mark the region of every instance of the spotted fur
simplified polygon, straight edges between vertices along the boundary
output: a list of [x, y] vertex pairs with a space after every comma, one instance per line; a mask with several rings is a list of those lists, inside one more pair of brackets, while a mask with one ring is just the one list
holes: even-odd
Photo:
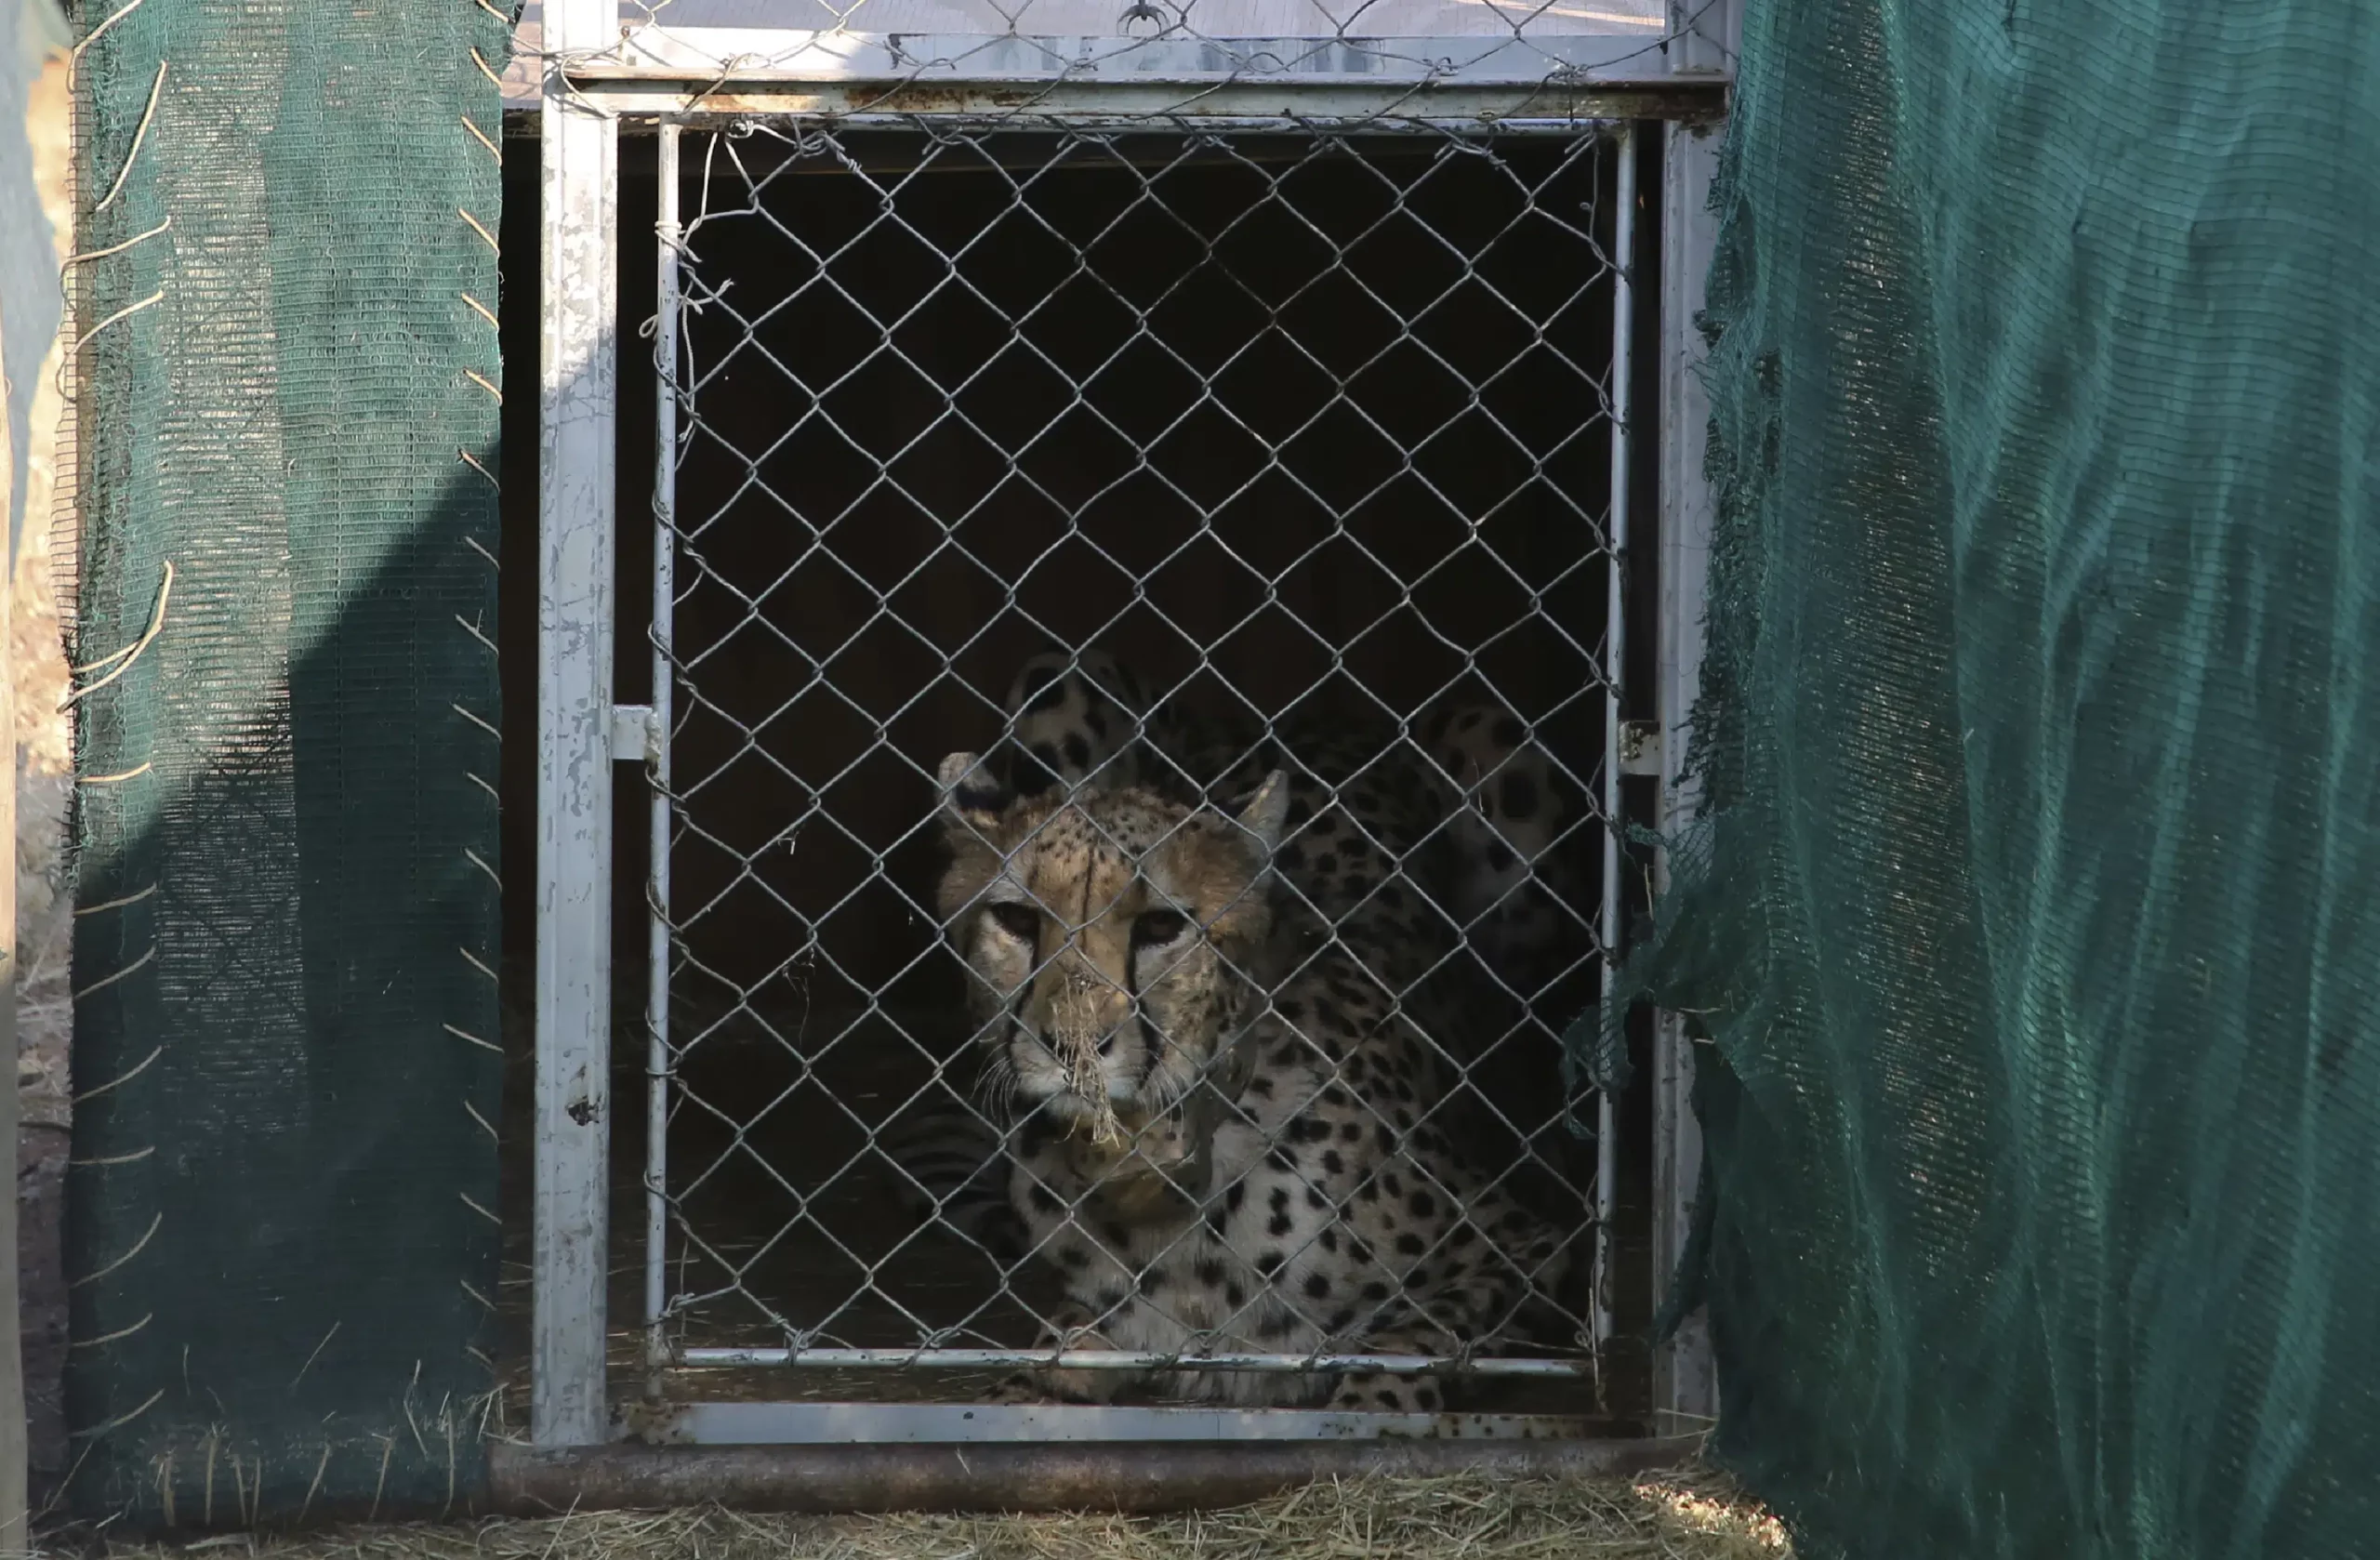
[[1576, 789], [1517, 717], [1490, 704], [1445, 707], [1423, 722], [1419, 738], [1450, 791], [1448, 830], [1455, 865], [1450, 892], [1452, 908], [1482, 962], [1523, 996], [1533, 995], [1593, 952], [1588, 895], [1565, 845], [1586, 819]]
[[[1220, 803], [1144, 787], [1088, 786], [1062, 795], [1022, 796], [966, 753], [945, 760], [951, 862], [939, 906], [972, 974], [975, 1015], [998, 1080], [1019, 1112], [1010, 1196], [1035, 1251], [1063, 1273], [1069, 1301], [1052, 1331], [1078, 1344], [1169, 1353], [1197, 1346], [1290, 1354], [1320, 1349], [1438, 1355], [1494, 1344], [1527, 1300], [1558, 1276], [1567, 1245], [1463, 1159], [1437, 1111], [1450, 1082], [1437, 1041], [1410, 1016], [1410, 999], [1457, 935], [1404, 870], [1442, 824], [1442, 799], [1421, 764], [1304, 743], [1242, 799], [1243, 773], [1219, 783]], [[1209, 1372], [1170, 1375], [1173, 1394], [1243, 1403], [1336, 1400], [1352, 1408], [1433, 1408], [1440, 1384], [1425, 1380]], [[1064, 1396], [1104, 1398], [1127, 1383], [1115, 1372], [1079, 1372], [1038, 1382]]]

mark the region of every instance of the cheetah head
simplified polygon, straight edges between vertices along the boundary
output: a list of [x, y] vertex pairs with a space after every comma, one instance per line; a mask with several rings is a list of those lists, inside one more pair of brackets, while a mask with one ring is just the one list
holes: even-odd
[[994, 1070], [1021, 1107], [1042, 1110], [1071, 1130], [1097, 1132], [1119, 1125], [1135, 1135], [1234, 1070], [1234, 1047], [1271, 980], [1265, 954], [1273, 939], [1272, 860], [1286, 822], [1289, 785], [1276, 772], [1236, 814], [1130, 788], [1056, 798], [1021, 797], [988, 776], [975, 754], [954, 753], [941, 764], [945, 834], [954, 857], [938, 893], [938, 910], [972, 975], [980, 1039], [992, 1051]]

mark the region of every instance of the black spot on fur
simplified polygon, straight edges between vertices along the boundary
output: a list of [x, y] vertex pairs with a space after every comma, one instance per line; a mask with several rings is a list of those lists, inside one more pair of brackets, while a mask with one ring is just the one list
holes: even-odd
[[1492, 733], [1494, 742], [1508, 752], [1517, 750], [1523, 745], [1526, 735], [1522, 723], [1517, 718], [1508, 715], [1499, 720]]
[[1329, 1210], [1329, 1205], [1327, 1199], [1314, 1187], [1308, 1186], [1303, 1194], [1307, 1208], [1317, 1210]]
[[1222, 1285], [1226, 1278], [1226, 1269], [1221, 1261], [1211, 1258], [1199, 1259], [1194, 1267], [1194, 1273], [1199, 1283], [1211, 1287]]
[[1305, 1293], [1312, 1299], [1327, 1299], [1332, 1290], [1328, 1277], [1318, 1272], [1308, 1276], [1304, 1285]]
[[1515, 854], [1499, 839], [1490, 842], [1485, 853], [1486, 862], [1491, 871], [1501, 873], [1509, 868], [1516, 859]]
[[1080, 734], [1069, 734], [1064, 739], [1063, 750], [1068, 767], [1078, 772], [1088, 768], [1090, 757], [1088, 744]]
[[1028, 1187], [1028, 1200], [1035, 1211], [1045, 1214], [1055, 1214], [1062, 1211], [1063, 1206], [1059, 1200], [1037, 1181]]
[[1425, 1250], [1425, 1244], [1419, 1235], [1408, 1233], [1396, 1237], [1395, 1248], [1401, 1254], [1416, 1256], [1420, 1255]]
[[1284, 1255], [1278, 1251], [1269, 1251], [1260, 1254], [1256, 1265], [1260, 1274], [1267, 1279], [1274, 1277], [1285, 1263]]
[[1336, 1176], [1342, 1173], [1344, 1166], [1343, 1158], [1335, 1148], [1325, 1152], [1322, 1157], [1322, 1166], [1327, 1174]]
[[1240, 1209], [1245, 1199], [1247, 1184], [1243, 1182], [1234, 1182], [1225, 1193], [1225, 1205], [1231, 1210], [1236, 1211]]
[[1535, 815], [1539, 803], [1538, 787], [1528, 775], [1521, 772], [1507, 773], [1500, 787], [1503, 812], [1508, 818], [1525, 820]]
[[1284, 1237], [1290, 1234], [1294, 1226], [1292, 1219], [1286, 1213], [1276, 1213], [1267, 1222], [1267, 1233], [1274, 1237]]
[[1036, 668], [1028, 674], [1026, 684], [1027, 696], [1020, 711], [1025, 715], [1038, 714], [1054, 707], [1064, 695], [1064, 688], [1059, 680], [1057, 668], [1046, 666]]
[[1436, 1211], [1435, 1200], [1425, 1191], [1416, 1190], [1408, 1200], [1408, 1207], [1416, 1218], [1426, 1219], [1434, 1217]]
[[1246, 1293], [1243, 1288], [1236, 1282], [1230, 1282], [1226, 1284], [1224, 1292], [1227, 1304], [1236, 1310], [1246, 1305]]

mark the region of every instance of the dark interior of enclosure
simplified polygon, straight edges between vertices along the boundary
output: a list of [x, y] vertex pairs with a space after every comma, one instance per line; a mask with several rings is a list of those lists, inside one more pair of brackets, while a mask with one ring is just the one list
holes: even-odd
[[[1611, 438], [1597, 398], [1610, 358], [1613, 147], [1554, 139], [1373, 138], [1324, 150], [1306, 139], [1066, 140], [1016, 134], [933, 146], [909, 137], [846, 135], [833, 155], [688, 132], [681, 204], [692, 229], [686, 368], [695, 390], [677, 476], [678, 556], [674, 1041], [681, 1048], [668, 1179], [693, 1242], [672, 1238], [671, 1292], [702, 1295], [679, 1331], [686, 1343], [784, 1342], [771, 1312], [834, 1344], [912, 1346], [922, 1324], [965, 1344], [1032, 1342], [1031, 1323], [980, 1255], [893, 1218], [889, 1170], [869, 1144], [966, 1039], [958, 965], [936, 948], [932, 769], [946, 751], [988, 746], [1016, 664], [1049, 644], [1104, 647], [1208, 710], [1257, 719], [1412, 720], [1449, 687], [1491, 685], [1582, 782], [1595, 783], [1604, 733], [1594, 668], [1607, 616], [1601, 539]], [[515, 1057], [525, 1057], [535, 875], [536, 168], [515, 155], [507, 226], [507, 883]], [[641, 1306], [646, 787], [623, 765], [616, 808], [614, 1326], [624, 1339]], [[619, 699], [646, 699], [654, 397], [647, 337], [621, 347]], [[1627, 1414], [1644, 1403], [1648, 1104], [1643, 1066], [1622, 1104], [1618, 1364], [1605, 1407]], [[1554, 1035], [1595, 995], [1586, 944], [1577, 972], [1541, 996], [1482, 1086], [1539, 1102], [1561, 1095]], [[647, 321], [654, 288], [653, 142], [623, 142], [621, 319]], [[778, 1372], [735, 1390], [766, 1396], [915, 1395], [884, 1374]], [[512, 1223], [525, 1235], [528, 1072], [516, 1064], [509, 1115]], [[1631, 602], [1652, 599], [1652, 461], [1638, 456]], [[1651, 450], [1652, 364], [1639, 358], [1635, 448]], [[1602, 837], [1582, 826], [1572, 864], [1592, 893]], [[1639, 273], [1653, 274], [1655, 201], [1638, 209]], [[1629, 695], [1649, 706], [1649, 644], [1640, 645]]]

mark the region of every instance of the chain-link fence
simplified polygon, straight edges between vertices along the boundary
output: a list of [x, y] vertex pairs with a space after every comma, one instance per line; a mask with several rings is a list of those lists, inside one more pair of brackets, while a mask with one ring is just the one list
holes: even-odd
[[1621, 652], [1633, 168], [1622, 126], [1567, 124], [1493, 133], [1415, 121], [1117, 127], [1011, 114], [994, 126], [775, 119], [663, 132], [661, 366], [666, 377], [654, 599], [654, 987], [645, 1297], [654, 1365], [777, 1366], [776, 1394], [963, 1401], [1001, 1395], [1115, 1401], [1135, 1393], [1410, 1411], [1519, 1402], [1550, 1376], [1567, 1412], [1608, 1329], [1609, 1132], [1560, 1064], [1559, 1029], [1596, 999], [1620, 885], [1610, 837]]

